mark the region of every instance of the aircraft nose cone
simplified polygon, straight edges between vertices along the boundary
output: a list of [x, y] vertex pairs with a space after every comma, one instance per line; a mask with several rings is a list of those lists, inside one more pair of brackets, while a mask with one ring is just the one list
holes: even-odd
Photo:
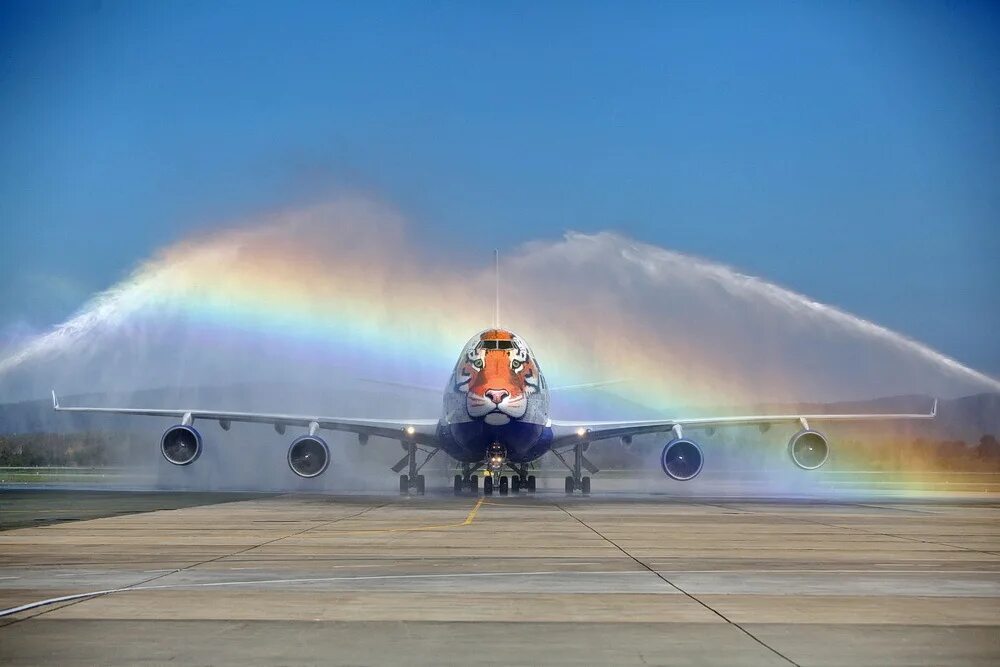
[[489, 389], [484, 392], [486, 397], [493, 402], [498, 405], [507, 397], [509, 396], [509, 392], [504, 389]]

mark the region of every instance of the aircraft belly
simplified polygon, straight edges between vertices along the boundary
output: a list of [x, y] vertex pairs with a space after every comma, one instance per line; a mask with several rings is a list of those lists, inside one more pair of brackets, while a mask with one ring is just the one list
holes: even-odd
[[513, 463], [527, 463], [540, 457], [548, 450], [552, 440], [552, 431], [544, 425], [514, 420], [503, 426], [491, 426], [480, 420], [466, 422], [454, 423], [442, 428], [441, 439], [443, 447], [448, 454], [459, 461], [473, 463], [481, 461], [485, 458], [487, 447], [494, 443], [499, 443], [505, 446], [508, 460]]

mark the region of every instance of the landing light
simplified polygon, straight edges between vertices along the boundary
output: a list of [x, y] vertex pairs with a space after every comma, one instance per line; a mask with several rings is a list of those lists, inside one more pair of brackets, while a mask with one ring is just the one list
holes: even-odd
[[582, 437], [586, 435], [586, 429], [581, 427], [577, 429], [576, 434], [580, 437]]
[[407, 426], [405, 430], [408, 435], [414, 435], [416, 430], [414, 426]]

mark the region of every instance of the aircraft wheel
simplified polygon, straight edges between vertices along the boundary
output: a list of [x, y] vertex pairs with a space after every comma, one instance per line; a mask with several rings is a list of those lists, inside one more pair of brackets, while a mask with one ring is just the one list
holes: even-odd
[[461, 475], [454, 475], [454, 495], [458, 496], [462, 494], [463, 490], [464, 490], [463, 479]]
[[500, 495], [504, 496], [508, 495], [509, 489], [509, 482], [507, 476], [501, 476], [499, 480], [499, 491]]
[[491, 496], [493, 493], [494, 485], [492, 476], [488, 476], [483, 478], [483, 492], [484, 496]]
[[574, 480], [572, 476], [567, 476], [565, 479], [565, 491], [567, 495], [571, 495], [574, 492], [575, 488]]
[[399, 486], [400, 494], [406, 495], [409, 491], [409, 481], [408, 476], [404, 474], [405, 475], [400, 475], [399, 482]]
[[527, 489], [529, 493], [536, 493], [536, 477], [533, 475], [529, 475], [527, 478]]
[[477, 494], [479, 489], [478, 479], [477, 475], [471, 475], [468, 482], [469, 488], [472, 493]]
[[519, 475], [514, 475], [511, 478], [510, 486], [511, 484], [511, 492], [515, 494], [519, 493], [521, 488], [521, 479]]
[[581, 481], [581, 491], [583, 495], [590, 495], [591, 491], [591, 477], [583, 477]]
[[425, 495], [425, 475], [418, 475], [415, 477], [415, 481], [416, 493], [419, 495]]

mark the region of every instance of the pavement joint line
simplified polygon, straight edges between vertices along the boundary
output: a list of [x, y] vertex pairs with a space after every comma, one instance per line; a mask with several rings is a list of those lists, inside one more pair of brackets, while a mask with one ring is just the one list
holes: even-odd
[[[861, 527], [847, 526], [794, 516], [788, 516], [790, 520], [859, 533], [864, 535], [886, 537], [912, 542], [946, 547], [973, 553], [996, 556], [1000, 556], [1000, 552], [979, 549], [930, 540], [926, 540], [914, 537], [910, 537], [891, 533], [867, 530]], [[840, 506], [851, 507], [874, 507], [859, 503], [844, 503]], [[748, 514], [756, 514], [765, 515], [773, 513], [750, 510], [742, 510]], [[709, 506], [722, 507], [722, 505], [714, 505], [701, 503]]]
[[[402, 561], [412, 561], [483, 560], [497, 561], [502, 560], [526, 560], [559, 561], [573, 562], [575, 558], [594, 558], [595, 556], [568, 557], [551, 555], [531, 555], [527, 556], [511, 555], [452, 555], [440, 554], [429, 556], [391, 556], [356, 554], [346, 554], [346, 555], [326, 557], [310, 557], [309, 562], [346, 561], [371, 561], [376, 560], [389, 562]], [[66, 568], [91, 563], [36, 563], [24, 564], [16, 567], [27, 570], [38, 570], [54, 568]], [[277, 557], [254, 560], [240, 559], [234, 562], [257, 562], [269, 564], [288, 562], [297, 562], [298, 559]], [[173, 572], [177, 569], [183, 568], [170, 569], [142, 570], [141, 573], [164, 572]], [[120, 563], [109, 561], [105, 565], [119, 565]]]
[[801, 666], [751, 633], [742, 626], [668, 579], [661, 573], [657, 571], [638, 558], [634, 556], [618, 544], [557, 503], [556, 507], [613, 546], [626, 556], [664, 582], [704, 608], [708, 610], [723, 620], [728, 624], [736, 628], [752, 640], [772, 653], [795, 667]]
[[330, 534], [337, 535], [357, 535], [387, 533], [415, 532], [455, 528], [467, 526], [472, 524], [480, 508], [484, 504], [482, 498], [480, 498], [463, 521], [458, 523], [429, 525], [406, 527], [378, 529], [379, 528], [367, 529], [361, 529], [338, 531], [329, 531]]
[[[680, 570], [662, 569], [657, 572], [683, 574], [728, 574], [764, 573], [778, 576], [785, 574], [872, 574], [876, 575], [895, 574], [915, 574], [919, 575], [938, 574], [1000, 575], [996, 570], [935, 570], [919, 569], [905, 570], [899, 569], [893, 570], [871, 569], [752, 569], [726, 570], [722, 569], [716, 570]], [[655, 566], [659, 564], [651, 561], [650, 565]]]
[[[232, 553], [223, 555], [159, 574], [122, 588], [60, 597], [28, 604], [14, 610], [27, 611], [41, 607], [47, 607], [60, 602], [67, 602], [68, 604], [56, 608], [60, 609], [98, 597], [112, 593], [135, 589], [147, 583], [161, 579], [186, 570], [234, 556], [239, 555], [290, 537], [294, 537], [310, 531], [316, 528], [359, 516], [373, 510], [386, 506], [388, 502], [377, 505], [372, 505], [358, 512], [314, 525], [302, 530], [254, 545]], [[1, 626], [5, 628], [20, 622], [32, 619], [55, 610], [56, 609], [46, 609], [38, 613], [21, 619], [15, 619]], [[8, 610], [0, 610], [0, 619], [19, 612]]]
[[495, 501], [495, 500], [486, 501], [485, 497], [480, 499], [484, 501], [483, 504], [491, 506], [522, 510], [548, 510], [547, 506], [536, 503], [528, 504], [523, 503], [517, 504], [511, 504], [517, 499], [513, 499], [508, 502]]
[[889, 505], [883, 505], [864, 503], [856, 503], [857, 506], [882, 510], [902, 512], [934, 516], [939, 514], [936, 512], [906, 507], [897, 507]]
[[[492, 577], [521, 577], [574, 574], [601, 575], [646, 575], [647, 571], [613, 571], [591, 572], [587, 571], [575, 572], [562, 570], [558, 571], [506, 572], [391, 575], [371, 575], [335, 577], [296, 578], [261, 580], [247, 580], [212, 582], [201, 582], [149, 585], [135, 584], [118, 588], [80, 593], [37, 601], [14, 607], [0, 610], [0, 618], [61, 602], [71, 602], [57, 609], [62, 609], [82, 601], [117, 593], [179, 589], [205, 588], [284, 583], [310, 583], [369, 580], [429, 579]], [[15, 623], [42, 615], [38, 614], [24, 619], [19, 619], [0, 627], [6, 627]]]
[[[173, 570], [169, 570], [159, 575], [126, 587], [60, 597], [36, 602], [0, 611], [1, 618], [25, 611], [62, 602], [70, 602], [67, 606], [105, 595], [132, 590], [147, 590], [178, 587], [183, 585], [159, 586], [143, 586], [149, 582], [227, 558], [237, 556], [261, 547], [289, 538], [344, 520], [356, 517], [389, 504], [389, 503], [370, 506], [359, 512], [315, 525], [305, 529], [251, 546], [244, 549]], [[472, 508], [464, 521], [460, 523], [435, 526], [424, 526], [375, 532], [391, 532], [410, 531], [467, 526], [472, 524], [483, 502], [481, 497]], [[314, 581], [335, 580], [339, 578], [325, 579], [281, 580], [249, 582], [214, 582], [203, 584], [188, 584], [187, 587], [196, 586], [203, 587], [215, 585], [234, 585], [254, 583], [293, 583], [297, 581]], [[48, 609], [40, 613], [21, 619], [17, 619], [0, 627], [5, 627], [55, 610]], [[382, 575], [371, 577], [357, 577], [353, 579], [389, 578], [401, 578], [402, 575]], [[463, 575], [422, 575], [426, 577], [462, 576]], [[415, 578], [421, 575], [412, 575], [407, 578]], [[58, 576], [73, 576], [71, 575], [54, 575]]]

